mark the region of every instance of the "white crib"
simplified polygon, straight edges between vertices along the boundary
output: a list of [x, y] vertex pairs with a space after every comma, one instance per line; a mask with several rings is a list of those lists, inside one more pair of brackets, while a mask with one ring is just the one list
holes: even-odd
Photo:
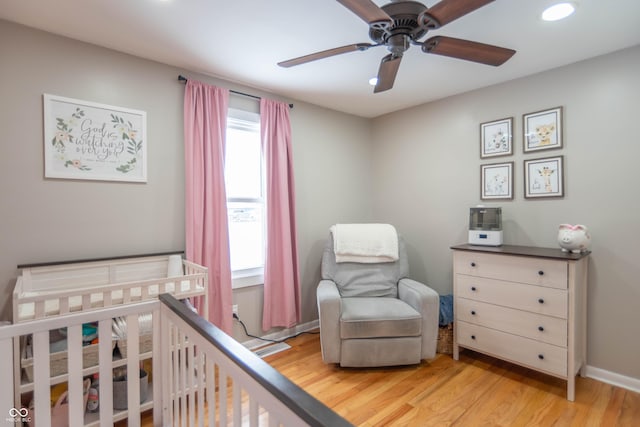
[[[140, 279], [136, 282], [108, 283], [98, 289], [79, 286], [72, 290], [56, 291], [16, 289], [14, 307], [19, 306], [17, 321], [12, 325], [0, 327], [0, 378], [14, 378], [15, 387], [0, 387], [0, 408], [8, 408], [7, 422], [41, 426], [113, 426], [114, 422], [126, 419], [129, 426], [140, 426], [142, 411], [153, 410], [153, 426], [260, 426], [319, 426], [346, 427], [350, 424], [281, 375], [247, 349], [194, 312], [176, 298], [199, 295], [206, 297], [206, 269], [184, 262], [185, 275], [155, 279]], [[122, 367], [137, 373], [143, 360], [150, 360], [154, 376], [150, 386], [148, 399], [142, 402], [140, 392], [143, 386], [138, 375], [128, 378], [126, 389], [127, 410], [114, 409], [113, 370]], [[66, 328], [67, 347], [62, 372], [54, 372], [49, 343], [50, 331]], [[112, 328], [114, 318], [124, 318], [127, 326], [126, 357], [115, 361], [112, 354], [114, 343]], [[86, 412], [86, 378], [96, 373], [100, 376], [99, 413]], [[20, 356], [20, 342], [27, 336], [33, 336], [32, 379], [25, 381], [23, 361]], [[141, 319], [152, 316], [152, 351], [147, 351], [140, 344]], [[68, 394], [65, 403], [51, 407], [51, 384], [67, 383]], [[82, 325], [96, 322], [98, 343], [91, 346], [83, 346]], [[128, 264], [130, 260], [103, 261], [110, 265], [109, 271], [120, 268], [112, 264]], [[87, 363], [87, 347], [96, 352], [95, 359]], [[34, 401], [31, 409], [24, 399], [25, 395]], [[57, 275], [59, 265], [33, 268], [53, 268]]]
[[[129, 305], [138, 302], [154, 300], [162, 293], [169, 293], [180, 299], [202, 297], [207, 304], [207, 270], [202, 266], [183, 260], [179, 254], [160, 254], [160, 255], [126, 257], [112, 259], [19, 266], [23, 270], [17, 280], [13, 295], [14, 324], [18, 324], [30, 320], [46, 319], [48, 324], [60, 317], [75, 313], [84, 313]], [[142, 362], [150, 372], [153, 353], [151, 327], [151, 312], [141, 314], [134, 326], [129, 320], [122, 322], [123, 316], [115, 316], [110, 328], [114, 331], [111, 342], [112, 350], [116, 345], [123, 359], [113, 361], [113, 369], [129, 368], [131, 359]], [[82, 368], [83, 377], [90, 377], [98, 373], [103, 360], [99, 359], [100, 345], [94, 344], [81, 345], [77, 351], [72, 351], [70, 335], [63, 350], [49, 349], [49, 382], [51, 386], [68, 384], [70, 372], [68, 368], [73, 356]], [[24, 335], [14, 343], [14, 371], [21, 373], [14, 379], [14, 408], [28, 407], [28, 401], [34, 391], [35, 355], [42, 352], [42, 348], [36, 348], [36, 334]], [[133, 412], [150, 409], [153, 405], [153, 394], [151, 386], [149, 393], [143, 392], [144, 401]], [[115, 420], [127, 418], [128, 410], [116, 411]], [[53, 422], [58, 422], [60, 409], [54, 403]], [[123, 339], [121, 329], [126, 324], [126, 336], [132, 336], [131, 346], [128, 339]], [[51, 335], [59, 335], [56, 329], [51, 329]], [[94, 413], [84, 418], [98, 418]], [[63, 326], [60, 331], [68, 331]]]

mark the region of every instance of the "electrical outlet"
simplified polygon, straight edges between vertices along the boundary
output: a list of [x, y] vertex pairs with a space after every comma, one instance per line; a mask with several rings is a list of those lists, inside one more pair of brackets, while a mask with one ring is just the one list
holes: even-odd
[[233, 313], [234, 317], [237, 317], [238, 315], [238, 306], [237, 304], [233, 304], [232, 307], [232, 315]]

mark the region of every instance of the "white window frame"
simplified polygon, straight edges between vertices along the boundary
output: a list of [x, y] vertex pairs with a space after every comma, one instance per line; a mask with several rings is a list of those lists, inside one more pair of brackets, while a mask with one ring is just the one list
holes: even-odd
[[[254, 268], [232, 271], [232, 289], [236, 289], [264, 284], [264, 263], [263, 266]], [[247, 127], [253, 130], [257, 128], [258, 134], [260, 131], [260, 114], [232, 108], [228, 108], [227, 128], [232, 126], [238, 128]], [[266, 187], [265, 189], [264, 158], [261, 165], [262, 171], [262, 198], [239, 198], [227, 197], [227, 203], [233, 202], [244, 203], [260, 203], [263, 207], [263, 246], [266, 257]]]

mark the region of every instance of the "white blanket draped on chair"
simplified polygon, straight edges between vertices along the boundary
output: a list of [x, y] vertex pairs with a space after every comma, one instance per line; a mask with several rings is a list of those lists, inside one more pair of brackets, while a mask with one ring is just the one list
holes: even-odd
[[398, 239], [395, 227], [389, 224], [375, 224], [336, 224], [330, 228], [334, 242], [334, 250], [336, 257], [336, 262], [341, 263], [346, 262], [369, 263], [394, 262], [398, 260]]

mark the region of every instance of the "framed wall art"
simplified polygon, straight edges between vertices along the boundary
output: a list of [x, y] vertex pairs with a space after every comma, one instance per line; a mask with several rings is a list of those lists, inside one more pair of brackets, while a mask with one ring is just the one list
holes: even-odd
[[563, 143], [562, 139], [563, 131], [563, 126], [562, 119], [563, 111], [562, 106], [550, 109], [523, 115], [523, 129], [524, 133], [523, 144], [524, 153], [542, 150], [562, 148]]
[[526, 160], [524, 162], [525, 199], [537, 198], [564, 197], [564, 185], [563, 156]]
[[147, 151], [146, 112], [142, 111], [51, 95], [44, 93], [44, 161], [46, 178], [143, 182], [147, 182]]
[[490, 122], [480, 124], [480, 134], [481, 144], [480, 157], [484, 158], [513, 155], [512, 140], [513, 117], [511, 117]]
[[500, 163], [481, 165], [481, 200], [509, 199], [513, 199], [513, 174], [514, 162]]

